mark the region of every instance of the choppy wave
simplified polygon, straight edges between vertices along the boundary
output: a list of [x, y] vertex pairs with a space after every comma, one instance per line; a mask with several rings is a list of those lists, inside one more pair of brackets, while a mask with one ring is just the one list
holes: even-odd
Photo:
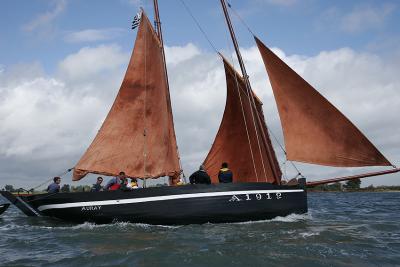
[[294, 214], [269, 220], [245, 222], [241, 223], [171, 226], [140, 224], [121, 222], [110, 224], [96, 224], [92, 223], [70, 224], [43, 218], [28, 218], [12, 207], [0, 217], [0, 265], [9, 266], [42, 266], [46, 265], [69, 266], [196, 266], [316, 266], [399, 266], [400, 236], [400, 194], [370, 194], [366, 193], [330, 194], [309, 194], [309, 214]]

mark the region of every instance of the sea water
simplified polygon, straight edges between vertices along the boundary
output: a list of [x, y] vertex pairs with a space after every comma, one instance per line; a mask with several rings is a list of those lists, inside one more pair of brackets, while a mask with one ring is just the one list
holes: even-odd
[[309, 193], [309, 213], [305, 215], [291, 215], [264, 221], [226, 224], [211, 224], [180, 226], [157, 226], [142, 224], [118, 223], [106, 225], [84, 224], [71, 224], [44, 218], [28, 218], [13, 206], [0, 216], [0, 266], [187, 266], [347, 266], [400, 266], [400, 193], [366, 193]]

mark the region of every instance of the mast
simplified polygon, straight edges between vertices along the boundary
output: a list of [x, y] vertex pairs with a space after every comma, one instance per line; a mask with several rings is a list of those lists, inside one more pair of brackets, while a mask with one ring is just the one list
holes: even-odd
[[158, 4], [158, 0], [153, 0], [154, 7], [155, 23], [156, 28], [157, 32], [158, 35], [160, 40], [163, 52], [164, 52], [164, 47], [162, 33], [161, 24], [159, 14]]
[[169, 83], [167, 70], [165, 56], [164, 46], [162, 33], [160, 17], [159, 18], [158, 0], [153, 0], [154, 8], [155, 22], [157, 33], [158, 36], [160, 41], [164, 67], [165, 71], [165, 77], [167, 82], [168, 98], [169, 106], [171, 106], [170, 96], [169, 87]]
[[[251, 102], [252, 107], [252, 116], [254, 121], [254, 114], [253, 109], [256, 110], [255, 104], [251, 92], [251, 87], [244, 63], [241, 55], [237, 41], [231, 21], [229, 15], [226, 5], [225, 0], [220, 0], [224, 14], [228, 27], [231, 37], [236, 53], [238, 59], [242, 74], [245, 83], [247, 94]], [[267, 159], [271, 167], [275, 181], [280, 182], [280, 178], [278, 174], [279, 173], [272, 159], [273, 157], [271, 149], [268, 144], [266, 138], [266, 134], [263, 129], [263, 127], [259, 127], [261, 130], [261, 136], [265, 145], [267, 152]], [[261, 126], [262, 124], [260, 118], [256, 113], [257, 122]]]
[[[162, 54], [165, 73], [165, 77], [167, 84], [167, 89], [168, 93], [167, 96], [168, 106], [171, 110], [170, 111], [172, 117], [173, 131], [174, 138], [176, 139], [174, 124], [173, 115], [171, 105], [168, 74], [167, 69], [166, 63], [164, 46], [163, 39], [161, 24], [159, 13], [158, 2], [158, 0], [153, 0], [154, 10], [155, 19], [155, 23], [157, 31], [157, 34], [159, 38], [161, 46], [161, 50]], [[176, 148], [178, 156], [179, 166], [182, 171], [182, 168], [179, 151], [178, 146]]]

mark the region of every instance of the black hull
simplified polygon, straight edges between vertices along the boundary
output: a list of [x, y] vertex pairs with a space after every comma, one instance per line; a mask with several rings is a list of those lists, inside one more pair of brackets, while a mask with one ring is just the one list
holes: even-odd
[[[162, 187], [139, 189], [127, 192], [119, 191], [113, 191], [90, 193], [65, 193], [38, 195], [20, 197], [19, 200], [30, 207], [30, 216], [49, 216], [72, 222], [83, 222], [108, 223], [118, 221], [137, 223], [158, 224], [166, 225], [179, 224], [219, 223], [252, 221], [269, 219], [279, 216], [284, 216], [294, 213], [301, 214], [307, 212], [307, 194], [303, 187], [295, 186], [281, 186], [264, 183], [241, 183], [237, 184], [189, 185], [174, 187]], [[5, 197], [8, 196], [2, 192]]]
[[9, 208], [10, 204], [1, 204], [0, 207], [0, 215], [3, 213]]

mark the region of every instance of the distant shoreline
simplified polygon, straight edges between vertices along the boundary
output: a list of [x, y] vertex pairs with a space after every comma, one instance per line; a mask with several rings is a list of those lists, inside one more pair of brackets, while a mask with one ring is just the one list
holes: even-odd
[[337, 190], [330, 190], [316, 189], [308, 188], [307, 191], [308, 192], [326, 193], [333, 192], [338, 192], [345, 193], [352, 192], [350, 193], [357, 192], [375, 192], [379, 193], [386, 192], [396, 193], [400, 193], [400, 190], [398, 189], [365, 189], [361, 188], [361, 189]]
[[371, 185], [366, 187], [360, 187], [361, 182], [358, 178], [358, 181], [349, 181], [345, 184], [337, 182], [337, 183], [330, 184], [326, 184], [314, 186], [308, 186], [307, 189], [308, 192], [397, 192], [395, 193], [400, 192], [400, 187], [399, 185], [387, 186], [383, 185], [375, 186]]
[[360, 190], [356, 190], [338, 191], [340, 190], [335, 191], [331, 191], [317, 190], [313, 190], [307, 189], [307, 192], [312, 193], [355, 193], [353, 192], [362, 193], [366, 192], [371, 193], [371, 192], [376, 193], [400, 193], [400, 190], [382, 190], [378, 191]]

